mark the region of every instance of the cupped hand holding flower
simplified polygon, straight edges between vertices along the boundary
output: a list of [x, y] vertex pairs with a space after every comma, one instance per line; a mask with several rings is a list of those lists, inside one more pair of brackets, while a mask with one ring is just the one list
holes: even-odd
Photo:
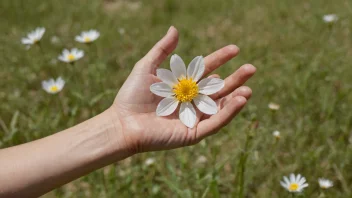
[[122, 131], [126, 144], [133, 153], [165, 149], [172, 149], [197, 143], [205, 137], [215, 133], [222, 127], [231, 121], [247, 102], [251, 95], [251, 89], [243, 85], [255, 72], [255, 67], [249, 64], [244, 65], [224, 80], [219, 79], [218, 75], [214, 74], [206, 78], [207, 75], [236, 56], [239, 51], [238, 46], [232, 45], [224, 47], [205, 57], [195, 57], [186, 70], [185, 64], [179, 56], [175, 55], [171, 57], [171, 71], [164, 69], [158, 69], [158, 67], [176, 47], [178, 40], [178, 31], [172, 26], [168, 32], [135, 66], [116, 97], [114, 103], [110, 109], [118, 130]]

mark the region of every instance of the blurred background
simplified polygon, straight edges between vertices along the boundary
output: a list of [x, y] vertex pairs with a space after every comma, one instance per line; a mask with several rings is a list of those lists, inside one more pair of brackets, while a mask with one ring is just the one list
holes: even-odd
[[[228, 44], [236, 44], [242, 50], [237, 57], [217, 70], [223, 79], [245, 63], [251, 63], [257, 67], [257, 72], [247, 85], [253, 89], [253, 97], [238, 117], [216, 135], [208, 138], [197, 145], [177, 150], [140, 154], [101, 169], [61, 187], [42, 197], [95, 197], [241, 197], [262, 197], [279, 198], [291, 196], [279, 183], [283, 176], [293, 173], [300, 173], [305, 176], [309, 185], [299, 197], [328, 197], [341, 198], [352, 197], [352, 47], [352, 2], [348, 0], [299, 0], [293, 1], [271, 0], [204, 0], [200, 1], [172, 0], [62, 0], [58, 1], [40, 0], [0, 0], [0, 136], [0, 149], [45, 137], [79, 123], [101, 112], [111, 105], [116, 94], [134, 65], [166, 32], [172, 24], [178, 29], [180, 37], [175, 53], [179, 54], [187, 64], [195, 56], [208, 54]], [[76, 47], [85, 51], [85, 57], [73, 65], [61, 63], [57, 58], [63, 49]], [[60, 94], [50, 95], [41, 88], [41, 81], [60, 76], [67, 82]], [[46, 31], [41, 41], [41, 47], [32, 46], [29, 50], [20, 40], [37, 27], [45, 27]], [[97, 29], [101, 37], [89, 46], [74, 41], [75, 36], [88, 29]], [[334, 187], [322, 191], [317, 183], [320, 176], [334, 181]], [[323, 20], [325, 14], [337, 14], [338, 20], [329, 23]], [[271, 102], [280, 106], [275, 110], [268, 107]], [[280, 131], [280, 139], [272, 135], [275, 130]], [[161, 67], [169, 68], [169, 58]]]

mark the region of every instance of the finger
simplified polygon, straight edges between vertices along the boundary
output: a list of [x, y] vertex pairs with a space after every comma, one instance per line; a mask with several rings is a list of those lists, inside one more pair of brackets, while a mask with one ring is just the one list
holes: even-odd
[[256, 71], [256, 69], [253, 65], [247, 64], [246, 64], [242, 66], [232, 74], [225, 79], [225, 86], [218, 92], [212, 96], [212, 98], [217, 99], [223, 97], [227, 95], [233, 91], [237, 88], [243, 85], [249, 78], [253, 76]]
[[209, 55], [204, 58], [205, 68], [205, 70], [203, 76], [205, 76], [213, 71], [230, 60], [234, 57], [239, 53], [239, 48], [235, 45], [228, 45], [216, 51]]
[[[219, 99], [218, 98], [216, 102], [217, 104], [219, 109], [221, 109], [229, 103], [234, 97], [238, 96], [242, 96], [249, 100], [252, 94], [252, 90], [248, 87], [246, 86], [242, 86], [236, 89], [230, 94], [229, 94], [226, 96]], [[202, 120], [207, 119], [210, 117], [212, 116], [210, 115], [206, 115], [205, 113], [202, 117]], [[212, 95], [211, 97], [213, 98]]]
[[221, 77], [217, 74], [211, 74], [213, 75], [209, 75], [208, 78], [219, 78]]
[[252, 94], [252, 92], [251, 88], [250, 88], [246, 86], [242, 86], [236, 89], [230, 94], [227, 96], [225, 97], [233, 98], [237, 96], [242, 96], [246, 98], [248, 100], [249, 100]]
[[241, 96], [237, 96], [237, 97], [232, 98], [231, 102], [230, 102], [216, 114], [207, 119], [200, 122], [199, 123], [197, 127], [197, 139], [200, 140], [206, 137], [215, 133], [221, 128], [227, 125], [240, 111], [243, 108], [247, 101], [245, 97]]
[[154, 46], [136, 65], [140, 72], [149, 73], [155, 73], [156, 69], [167, 57], [176, 47], [178, 42], [178, 32], [176, 28], [172, 26], [171, 26], [165, 36], [157, 43]]
[[240, 96], [245, 97], [247, 101], [249, 100], [252, 94], [252, 90], [249, 87], [245, 86], [241, 86], [233, 91], [233, 92], [222, 98], [220, 100], [218, 104], [219, 108], [222, 109], [222, 108], [230, 103], [234, 97]]

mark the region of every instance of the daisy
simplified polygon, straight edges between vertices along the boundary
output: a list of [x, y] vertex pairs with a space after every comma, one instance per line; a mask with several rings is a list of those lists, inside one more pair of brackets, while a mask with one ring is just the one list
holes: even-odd
[[157, 116], [167, 116], [173, 113], [180, 103], [179, 118], [183, 124], [190, 128], [194, 128], [196, 121], [196, 112], [193, 104], [202, 112], [209, 115], [216, 114], [218, 110], [215, 102], [208, 96], [217, 92], [224, 87], [224, 80], [217, 78], [207, 78], [200, 80], [203, 75], [205, 67], [203, 56], [198, 56], [193, 59], [186, 70], [186, 67], [183, 60], [176, 54], [171, 57], [170, 63], [171, 71], [166, 69], [157, 69], [157, 77], [163, 81], [161, 82], [152, 84], [150, 87], [151, 92], [157, 95], [165, 98], [161, 100], [157, 107], [156, 112]]
[[38, 43], [41, 39], [45, 32], [45, 28], [41, 27], [36, 28], [34, 31], [32, 31], [26, 35], [28, 36], [24, 38], [23, 37], [21, 41], [22, 43], [23, 44], [28, 45], [32, 45]]
[[56, 81], [52, 78], [48, 80], [44, 81], [42, 81], [42, 87], [46, 92], [51, 94], [55, 94], [59, 92], [63, 89], [65, 82], [61, 77], [58, 77], [56, 80]]
[[302, 192], [303, 189], [307, 187], [308, 187], [308, 183], [305, 183], [306, 181], [305, 177], [304, 177], [299, 174], [296, 176], [292, 173], [291, 172], [289, 180], [286, 176], [283, 177], [284, 181], [280, 181], [281, 186], [285, 188], [290, 192]]
[[327, 14], [329, 15], [324, 15], [323, 17], [323, 21], [327, 23], [332, 23], [337, 21], [338, 20], [338, 16], [335, 14]]
[[84, 43], [90, 43], [96, 40], [100, 35], [100, 33], [96, 30], [91, 30], [87, 31], [84, 31], [79, 35], [75, 37], [75, 39], [77, 42]]
[[327, 188], [333, 187], [333, 182], [327, 179], [323, 178], [319, 178], [318, 181], [320, 187], [324, 189], [329, 189]]
[[273, 135], [276, 139], [280, 139], [281, 135], [280, 137], [280, 132], [279, 131], [275, 131], [272, 133]]
[[279, 110], [280, 109], [280, 105], [275, 103], [269, 103], [268, 106], [269, 109], [274, 110]]
[[148, 166], [149, 166], [155, 163], [155, 159], [153, 158], [147, 158], [145, 161], [145, 165]]
[[72, 51], [65, 49], [64, 49], [62, 53], [58, 58], [59, 60], [64, 62], [71, 63], [82, 58], [84, 55], [84, 54], [83, 50], [78, 50], [77, 48], [73, 48], [73, 49], [70, 50]]

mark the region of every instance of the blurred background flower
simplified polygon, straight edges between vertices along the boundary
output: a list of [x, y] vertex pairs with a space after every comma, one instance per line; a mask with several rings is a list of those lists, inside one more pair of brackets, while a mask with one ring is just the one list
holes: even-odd
[[63, 88], [65, 84], [65, 81], [60, 77], [58, 77], [55, 81], [52, 77], [52, 79], [42, 81], [42, 87], [46, 92], [51, 94], [55, 94], [61, 91]]
[[80, 50], [76, 48], [74, 48], [70, 50], [66, 49], [63, 50], [61, 55], [59, 55], [58, 59], [63, 62], [70, 63], [74, 62], [80, 59], [84, 56], [84, 54], [83, 50]]
[[32, 45], [38, 43], [41, 39], [45, 32], [45, 28], [41, 27], [36, 28], [33, 32], [28, 33], [27, 37], [23, 38], [22, 37], [21, 43], [22, 41], [22, 44], [28, 45]]

